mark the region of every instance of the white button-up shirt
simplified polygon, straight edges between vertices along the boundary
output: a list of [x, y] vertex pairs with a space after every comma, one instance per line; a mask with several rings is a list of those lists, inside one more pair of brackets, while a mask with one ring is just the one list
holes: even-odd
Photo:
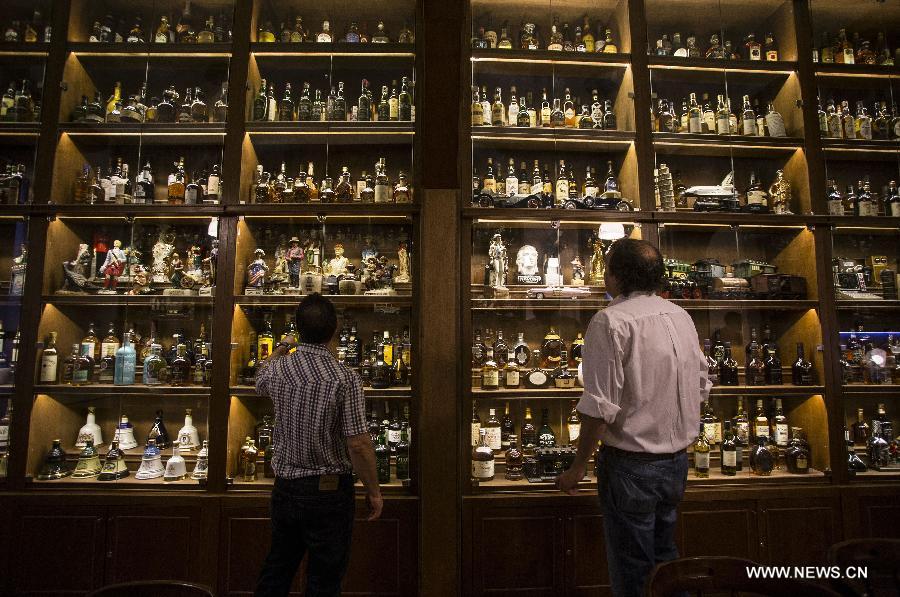
[[621, 295], [593, 317], [586, 331], [582, 367], [584, 390], [577, 407], [578, 412], [605, 421], [600, 438], [603, 443], [624, 450], [649, 453], [672, 453], [685, 448], [695, 440], [698, 432], [701, 403], [707, 399], [712, 382], [708, 378], [707, 366], [692, 319], [684, 309], [654, 294], [633, 293], [628, 296]]

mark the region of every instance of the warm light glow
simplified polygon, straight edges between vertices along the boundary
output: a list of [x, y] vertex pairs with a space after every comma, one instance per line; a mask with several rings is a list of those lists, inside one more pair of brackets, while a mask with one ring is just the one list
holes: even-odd
[[611, 222], [605, 222], [600, 224], [598, 236], [602, 240], [611, 241], [615, 241], [625, 237], [625, 229], [623, 223]]
[[654, 64], [651, 59], [650, 69], [655, 70], [680, 70], [693, 71], [716, 72], [732, 72], [755, 73], [767, 74], [790, 75], [794, 73], [794, 70], [759, 68], [748, 65], [739, 65], [722, 67], [710, 66], [698, 66], [686, 64]]
[[490, 57], [472, 56], [471, 61], [475, 63], [482, 62], [516, 63], [533, 64], [563, 65], [597, 67], [613, 67], [624, 68], [629, 66], [628, 62], [589, 60], [584, 61], [564, 60], [566, 59], [559, 60], [551, 58], [535, 58], [513, 57]]
[[385, 57], [394, 58], [415, 58], [415, 52], [343, 52], [339, 51], [329, 52], [293, 51], [269, 51], [258, 49], [250, 53], [256, 56], [263, 57], [366, 57], [381, 58]]

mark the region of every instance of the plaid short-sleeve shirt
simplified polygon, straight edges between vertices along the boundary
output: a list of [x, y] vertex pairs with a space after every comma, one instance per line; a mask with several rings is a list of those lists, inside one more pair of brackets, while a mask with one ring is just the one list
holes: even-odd
[[263, 365], [257, 375], [256, 386], [258, 395], [270, 397], [274, 404], [276, 448], [272, 465], [277, 476], [290, 479], [325, 474], [343, 474], [353, 472], [345, 438], [368, 432], [365, 417], [365, 400], [361, 381], [357, 374], [334, 358], [325, 346], [301, 343], [293, 354], [274, 359]]

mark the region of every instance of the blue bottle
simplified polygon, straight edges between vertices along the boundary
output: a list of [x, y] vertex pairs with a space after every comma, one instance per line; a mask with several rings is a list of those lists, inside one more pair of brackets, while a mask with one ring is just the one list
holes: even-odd
[[133, 385], [135, 380], [136, 352], [132, 343], [132, 333], [130, 330], [124, 337], [122, 346], [115, 352], [114, 381], [114, 385]]

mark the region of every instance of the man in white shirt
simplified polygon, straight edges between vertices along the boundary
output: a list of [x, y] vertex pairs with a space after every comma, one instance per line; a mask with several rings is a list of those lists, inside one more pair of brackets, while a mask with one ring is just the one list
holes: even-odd
[[609, 306], [592, 317], [584, 339], [582, 373], [584, 390], [577, 407], [582, 420], [577, 456], [572, 466], [558, 478], [558, 487], [573, 496], [599, 440], [603, 442], [596, 465], [612, 590], [616, 597], [639, 597], [655, 564], [679, 557], [674, 537], [678, 505], [683, 496], [688, 469], [686, 449], [696, 437], [702, 403], [708, 396], [711, 384], [693, 320], [683, 309], [656, 295], [665, 270], [660, 252], [648, 242], [623, 238], [612, 245], [607, 256], [605, 282], [607, 291], [613, 298]]

